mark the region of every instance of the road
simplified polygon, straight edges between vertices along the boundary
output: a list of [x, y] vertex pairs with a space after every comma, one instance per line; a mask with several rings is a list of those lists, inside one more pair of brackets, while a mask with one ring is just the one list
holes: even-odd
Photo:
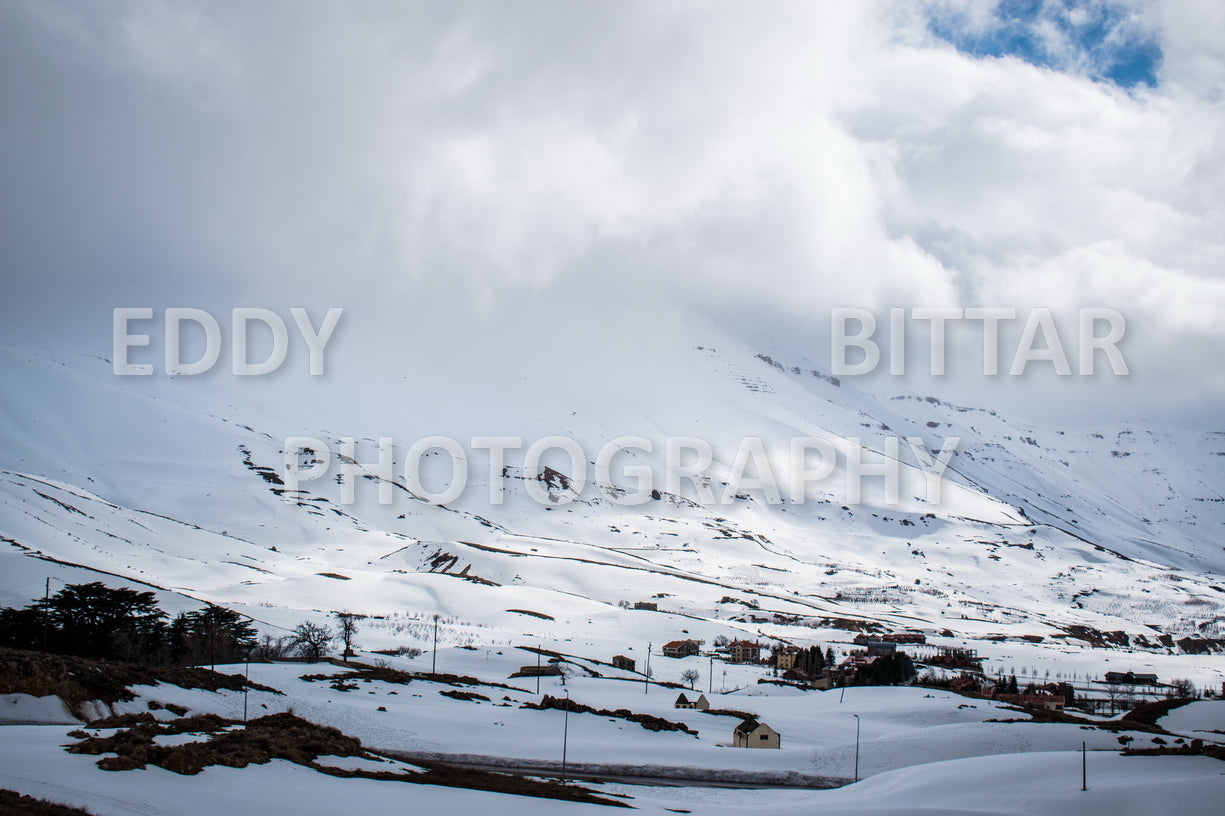
[[[849, 784], [851, 779], [801, 774], [794, 772], [751, 772], [728, 769], [710, 769], [676, 766], [639, 766], [629, 765], [569, 763], [566, 768], [566, 778], [598, 782], [615, 782], [634, 785], [689, 787], [712, 787], [742, 789], [830, 789]], [[420, 762], [490, 772], [555, 779], [562, 777], [561, 762], [480, 755], [382, 750], [378, 754], [410, 763]]]

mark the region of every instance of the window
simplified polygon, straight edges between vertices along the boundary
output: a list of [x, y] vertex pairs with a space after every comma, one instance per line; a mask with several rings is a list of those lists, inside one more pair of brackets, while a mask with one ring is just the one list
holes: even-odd
[[769, 738], [768, 734], [762, 734], [761, 736], [760, 734], [760, 739], [764, 741], [769, 739]]

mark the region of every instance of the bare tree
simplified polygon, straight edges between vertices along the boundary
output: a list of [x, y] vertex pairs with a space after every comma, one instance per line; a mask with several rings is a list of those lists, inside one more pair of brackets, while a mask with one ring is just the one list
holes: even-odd
[[1195, 688], [1193, 682], [1188, 679], [1175, 679], [1171, 681], [1169, 696], [1175, 698], [1195, 698]]
[[355, 640], [359, 620], [363, 620], [366, 616], [346, 611], [334, 613], [338, 624], [337, 638], [342, 641], [344, 647], [342, 659], [347, 659], [353, 655], [353, 649], [359, 646]]
[[308, 621], [303, 621], [293, 631], [290, 641], [290, 647], [300, 656], [315, 663], [327, 655], [330, 645], [335, 639], [335, 633], [327, 626]]
[[283, 658], [287, 651], [286, 638], [273, 638], [272, 636], [265, 634], [261, 642], [252, 653], [252, 658], [259, 660], [274, 660]]
[[681, 681], [689, 685], [691, 689], [695, 688], [696, 683], [700, 677], [699, 672], [695, 669], [690, 668], [683, 671], [681, 675]]

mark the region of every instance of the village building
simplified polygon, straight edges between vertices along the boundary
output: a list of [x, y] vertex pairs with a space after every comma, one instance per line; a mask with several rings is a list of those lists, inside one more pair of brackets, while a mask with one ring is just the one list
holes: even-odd
[[1158, 685], [1158, 676], [1155, 674], [1140, 674], [1129, 671], [1125, 672], [1112, 671], [1105, 674], [1105, 682], [1109, 684], [1130, 685], [1143, 685], [1154, 686]]
[[977, 654], [976, 650], [965, 648], [940, 646], [938, 654], [926, 658], [925, 662], [930, 665], [958, 669], [980, 670], [981, 659]]
[[674, 704], [674, 708], [679, 709], [684, 709], [709, 710], [710, 704], [705, 695], [701, 694], [695, 699], [689, 699], [684, 693], [680, 693]]
[[776, 660], [776, 668], [781, 672], [785, 672], [794, 668], [800, 651], [799, 647], [787, 646], [782, 649], [777, 653]]
[[791, 682], [800, 683], [807, 687], [821, 690], [825, 690], [832, 687], [833, 681], [831, 677], [824, 675], [817, 677], [812, 676], [796, 668], [790, 668], [783, 672], [781, 676], [782, 679]]
[[1070, 706], [1075, 705], [1075, 691], [1072, 685], [1066, 682], [1059, 682], [1055, 683], [1049, 683], [1037, 687], [1033, 690], [1038, 693], [1045, 693], [1053, 695], [1062, 699], [1065, 706]]
[[684, 640], [677, 640], [669, 642], [663, 645], [662, 652], [664, 656], [674, 658], [680, 658], [698, 654], [702, 641], [690, 639]]
[[632, 658], [622, 655], [616, 655], [612, 657], [611, 662], [614, 668], [632, 672], [636, 670], [636, 661]]
[[861, 633], [855, 636], [853, 642], [858, 645], [863, 645], [871, 641], [876, 641], [900, 644], [926, 644], [926, 638], [924, 634], [916, 632], [903, 632], [901, 633], [891, 633], [875, 634]]
[[977, 678], [964, 672], [950, 682], [950, 689], [955, 692], [962, 693], [973, 693], [981, 691], [983, 688], [982, 682]]
[[1043, 693], [1008, 694], [996, 692], [991, 699], [1002, 702], [1060, 712], [1064, 710], [1065, 704], [1064, 697]]
[[639, 601], [634, 603], [634, 610], [658, 611], [658, 605], [656, 602], [652, 602]]
[[781, 748], [781, 735], [769, 726], [752, 718], [747, 718], [735, 727], [733, 734], [733, 747], [752, 748]]
[[521, 666], [519, 670], [509, 677], [513, 677], [561, 676], [561, 669], [555, 662], [542, 665], [533, 665]]
[[896, 643], [885, 641], [877, 641], [873, 640], [866, 643], [866, 650], [869, 655], [883, 656], [895, 653], [897, 649]]
[[734, 641], [728, 646], [729, 658], [731, 661], [740, 663], [747, 662], [758, 662], [760, 658], [761, 645], [755, 642], [744, 640]]
[[878, 658], [878, 655], [871, 655], [861, 652], [856, 652], [846, 657], [838, 668], [845, 670], [854, 670], [863, 667], [871, 666]]

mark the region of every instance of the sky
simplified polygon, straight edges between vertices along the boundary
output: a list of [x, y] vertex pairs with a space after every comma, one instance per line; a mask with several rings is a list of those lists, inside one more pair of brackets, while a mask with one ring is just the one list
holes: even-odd
[[[291, 2], [6, 2], [0, 4], [0, 275], [0, 342], [110, 356], [112, 308], [189, 306], [226, 316], [234, 306], [345, 308], [348, 365], [399, 347], [408, 355], [463, 344], [472, 376], [480, 376], [480, 349], [517, 332], [545, 343], [615, 343], [617, 332], [689, 343], [710, 327], [776, 356], [829, 370], [830, 309], [859, 306], [885, 319], [890, 307], [1051, 308], [1072, 348], [1078, 309], [1108, 307], [1126, 317], [1128, 377], [981, 377], [978, 336], [965, 325], [950, 328], [950, 375], [859, 378], [870, 390], [931, 393], [1044, 421], [1084, 425], [1132, 418], [1217, 427], [1225, 405], [1225, 132], [1225, 52], [1219, 46], [1225, 11], [1215, 2], [787, 2], [771, 3], [353, 2], [302, 7]], [[1008, 325], [1001, 346], [1011, 355], [1021, 326]]]

